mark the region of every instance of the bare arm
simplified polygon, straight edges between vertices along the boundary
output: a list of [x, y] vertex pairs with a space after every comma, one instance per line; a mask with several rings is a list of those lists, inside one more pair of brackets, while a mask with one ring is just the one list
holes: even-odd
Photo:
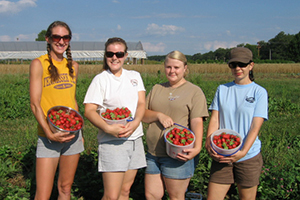
[[247, 137], [245, 141], [243, 141], [243, 145], [242, 149], [235, 154], [229, 157], [233, 158], [231, 160], [231, 162], [235, 162], [240, 159], [246, 155], [253, 144], [255, 140], [258, 135], [260, 129], [264, 121], [264, 118], [258, 117], [254, 117], [251, 124], [250, 129], [248, 133]]
[[191, 149], [186, 149], [183, 151], [187, 153], [187, 155], [179, 154], [178, 154], [177, 158], [182, 159], [180, 160], [186, 161], [194, 158], [200, 152], [202, 148], [203, 132], [203, 118], [201, 117], [197, 117], [199, 118], [195, 118], [191, 119], [191, 124], [190, 122], [191, 129], [195, 135], [196, 141], [195, 139], [194, 147]]
[[113, 135], [115, 137], [119, 137], [119, 134], [122, 129], [124, 129], [124, 126], [120, 124], [116, 124], [110, 125], [105, 122], [101, 117], [97, 111], [99, 105], [91, 103], [87, 103], [86, 105], [85, 103], [85, 112], [84, 114], [85, 116], [93, 125], [102, 130], [106, 133]]
[[[78, 79], [79, 66], [77, 62], [73, 61], [72, 64], [74, 68], [76, 76], [75, 79], [76, 77], [76, 83]], [[78, 112], [79, 110], [79, 109], [76, 97], [76, 91], [75, 93], [75, 97], [74, 95], [76, 106], [75, 104], [75, 108]]]
[[145, 91], [139, 91], [138, 94], [138, 100], [136, 112], [134, 118], [134, 120], [126, 124], [125, 128], [124, 130], [120, 132], [120, 137], [129, 137], [136, 129], [139, 125], [142, 120], [143, 117], [145, 113], [145, 107], [146, 103], [145, 96]]
[[171, 117], [168, 116], [160, 112], [147, 109], [145, 111], [144, 117], [143, 115], [142, 121], [146, 123], [151, 123], [157, 121], [158, 121], [162, 124], [164, 128], [167, 128], [173, 125], [174, 123]]
[[208, 127], [206, 139], [205, 147], [209, 153], [212, 151], [210, 141], [210, 137], [212, 133], [219, 129], [219, 111], [215, 110], [212, 110], [212, 111]]

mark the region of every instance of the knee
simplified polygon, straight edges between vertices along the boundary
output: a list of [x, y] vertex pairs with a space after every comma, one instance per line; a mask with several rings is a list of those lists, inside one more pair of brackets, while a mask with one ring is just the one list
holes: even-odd
[[108, 195], [110, 196], [104, 195], [101, 200], [118, 200], [119, 198], [119, 196], [117, 195]]
[[126, 197], [130, 198], [129, 197], [130, 193], [130, 188], [122, 188], [121, 192], [121, 196]]
[[145, 196], [147, 200], [149, 200], [162, 199], [164, 194], [165, 193], [160, 193], [154, 194], [150, 192], [145, 191]]
[[66, 184], [64, 185], [62, 184], [58, 186], [58, 189], [59, 193], [65, 196], [70, 196], [71, 194], [71, 190], [72, 184]]

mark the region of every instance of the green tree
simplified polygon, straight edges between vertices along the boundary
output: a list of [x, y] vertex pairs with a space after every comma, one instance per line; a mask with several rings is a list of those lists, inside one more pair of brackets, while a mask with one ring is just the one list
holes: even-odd
[[215, 59], [222, 62], [226, 62], [226, 60], [228, 53], [229, 50], [227, 49], [222, 48], [218, 48], [215, 52]]
[[247, 48], [251, 50], [253, 54], [253, 59], [258, 59], [259, 58], [258, 55], [258, 50], [257, 45], [248, 44], [248, 43], [244, 46]]
[[38, 37], [34, 40], [37, 41], [46, 41], [45, 38], [46, 30], [42, 30], [38, 35]]
[[262, 41], [257, 42], [258, 46], [257, 46], [259, 50], [258, 54], [259, 54], [258, 58], [262, 60], [270, 59], [269, 56], [269, 52], [270, 50], [268, 42]]
[[197, 53], [193, 55], [192, 55], [191, 59], [195, 61], [199, 60], [200, 62], [201, 58], [201, 53]]
[[282, 31], [279, 33], [273, 38], [268, 41], [270, 50], [270, 59], [275, 60], [286, 60], [288, 59], [287, 52], [288, 46], [291, 40], [293, 39], [294, 35], [286, 34]]
[[289, 59], [295, 62], [300, 62], [300, 31], [299, 33], [294, 36], [294, 37], [290, 42], [288, 46], [288, 53]]

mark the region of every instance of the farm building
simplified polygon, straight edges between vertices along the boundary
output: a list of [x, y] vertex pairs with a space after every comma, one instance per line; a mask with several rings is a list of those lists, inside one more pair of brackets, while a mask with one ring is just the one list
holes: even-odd
[[[40, 56], [47, 53], [46, 50], [46, 41], [34, 41], [24, 42], [19, 41], [15, 42], [0, 42], [0, 60], [31, 60]], [[71, 45], [72, 56], [74, 60], [84, 61], [99, 60], [103, 60], [104, 54], [105, 42], [85, 42], [73, 41], [69, 44]], [[146, 53], [143, 49], [142, 43], [140, 42], [127, 42], [128, 50], [128, 58], [127, 63], [137, 64], [139, 60], [141, 64], [144, 64], [144, 60], [147, 58]]]

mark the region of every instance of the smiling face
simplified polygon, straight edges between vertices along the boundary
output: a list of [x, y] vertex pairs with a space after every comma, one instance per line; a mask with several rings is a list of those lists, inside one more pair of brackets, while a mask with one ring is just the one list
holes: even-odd
[[[118, 58], [115, 54], [111, 57], [105, 56], [106, 62], [109, 67], [110, 71], [116, 76], [121, 76], [122, 72], [122, 67], [127, 57], [128, 53], [125, 53], [124, 57]], [[125, 52], [125, 45], [121, 43], [112, 43], [107, 46], [106, 52], [111, 52], [115, 53], [119, 52]]]
[[[53, 59], [60, 60], [62, 57], [64, 52], [65, 52], [69, 45], [69, 41], [65, 41], [62, 37], [58, 42], [52, 39], [50, 35], [49, 37], [46, 37], [46, 41], [50, 44], [51, 48], [51, 55]], [[52, 29], [51, 35], [55, 35], [63, 37], [64, 36], [70, 35], [68, 29], [62, 26], [57, 26], [53, 28]]]
[[237, 66], [236, 68], [232, 68], [231, 71], [234, 76], [235, 80], [235, 83], [238, 84], [242, 85], [244, 84], [248, 84], [252, 82], [249, 77], [249, 71], [253, 69], [254, 63], [252, 62], [250, 63], [245, 67], [241, 67]]
[[173, 87], [177, 87], [184, 83], [186, 81], [184, 77], [185, 73], [187, 69], [187, 65], [183, 64], [185, 63], [177, 59], [167, 58], [165, 62], [165, 72], [166, 76], [169, 81], [170, 85]]

